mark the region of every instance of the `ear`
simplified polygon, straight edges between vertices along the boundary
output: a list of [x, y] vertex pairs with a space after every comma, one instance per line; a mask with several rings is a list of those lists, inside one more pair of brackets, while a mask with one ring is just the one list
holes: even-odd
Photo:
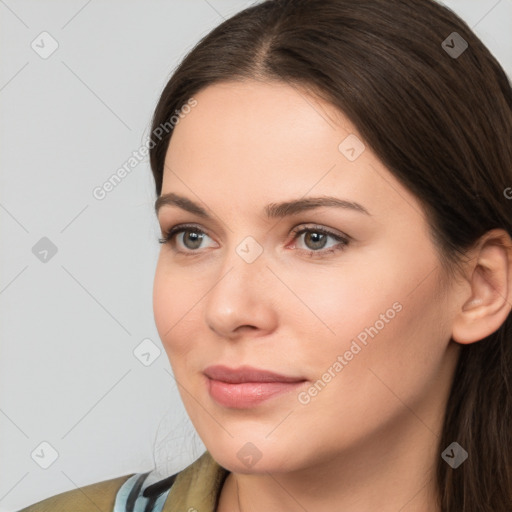
[[512, 310], [512, 240], [506, 231], [502, 229], [493, 229], [481, 237], [472, 251], [474, 255], [468, 264], [466, 276], [471, 288], [469, 294], [467, 288], [460, 296], [461, 306], [456, 312], [452, 328], [452, 339], [456, 342], [463, 344], [469, 344], [483, 339], [498, 330]]

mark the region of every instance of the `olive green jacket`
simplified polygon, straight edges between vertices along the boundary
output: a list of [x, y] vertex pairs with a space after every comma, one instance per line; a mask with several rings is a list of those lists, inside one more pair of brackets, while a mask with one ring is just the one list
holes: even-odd
[[[161, 512], [215, 512], [223, 483], [229, 472], [215, 461], [207, 450], [201, 457], [177, 474], [166, 497], [160, 494], [160, 500], [164, 499]], [[100, 482], [62, 493], [44, 500], [25, 508], [18, 512], [113, 512], [115, 503], [117, 508], [122, 501], [122, 509], [130, 510], [130, 506], [125, 504], [126, 500], [120, 500], [120, 490], [124, 483], [128, 486], [128, 480], [134, 481], [146, 474], [138, 473]], [[145, 509], [146, 498], [141, 497], [137, 502], [137, 506], [131, 509], [134, 512]]]

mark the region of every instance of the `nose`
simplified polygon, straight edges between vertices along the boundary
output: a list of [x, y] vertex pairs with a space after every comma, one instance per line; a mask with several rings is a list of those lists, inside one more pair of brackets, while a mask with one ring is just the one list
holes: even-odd
[[209, 328], [218, 336], [225, 339], [236, 339], [242, 336], [260, 337], [273, 331], [277, 327], [278, 313], [276, 309], [279, 282], [267, 266], [267, 261], [264, 250], [253, 262], [250, 258], [244, 259], [244, 252], [237, 252], [234, 247], [225, 258], [215, 281], [205, 299], [205, 321]]

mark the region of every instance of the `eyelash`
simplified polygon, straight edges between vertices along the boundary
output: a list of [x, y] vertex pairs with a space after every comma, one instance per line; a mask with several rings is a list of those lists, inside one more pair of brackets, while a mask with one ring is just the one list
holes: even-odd
[[[351, 238], [347, 236], [343, 237], [320, 226], [314, 226], [307, 228], [296, 228], [291, 232], [294, 236], [294, 240], [301, 235], [305, 233], [321, 233], [329, 236], [340, 242], [335, 246], [327, 249], [314, 251], [315, 250], [297, 249], [301, 252], [312, 258], [322, 258], [338, 251], [343, 251], [348, 245]], [[164, 238], [161, 238], [157, 241], [161, 244], [167, 244], [173, 241], [176, 236], [177, 235], [183, 232], [192, 231], [199, 234], [208, 234], [194, 225], [185, 225], [181, 224], [173, 227], [164, 233]], [[184, 254], [188, 256], [195, 256], [200, 250], [189, 250], [185, 251], [177, 250], [173, 247], [173, 251], [177, 253]]]

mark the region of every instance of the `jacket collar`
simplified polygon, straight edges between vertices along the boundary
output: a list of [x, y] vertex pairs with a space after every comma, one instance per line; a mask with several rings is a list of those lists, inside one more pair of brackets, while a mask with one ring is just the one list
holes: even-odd
[[164, 505], [162, 512], [186, 512], [195, 510], [202, 512], [215, 512], [216, 510], [221, 489], [225, 479], [230, 472], [221, 466], [216, 462], [207, 450], [202, 456], [180, 472], [178, 474], [171, 488]]

